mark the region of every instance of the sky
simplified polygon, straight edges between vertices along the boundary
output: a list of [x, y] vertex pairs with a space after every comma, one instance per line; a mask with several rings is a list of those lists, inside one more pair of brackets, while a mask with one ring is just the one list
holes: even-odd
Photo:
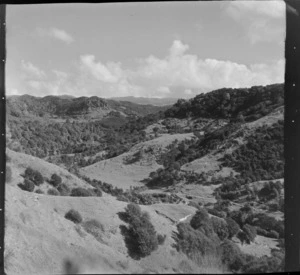
[[6, 48], [7, 52], [6, 69], [6, 95], [29, 94], [35, 96], [58, 95], [114, 97], [130, 96], [143, 97], [167, 97], [190, 98], [198, 94], [221, 88], [240, 88], [284, 82], [285, 2], [280, 1], [228, 1], [186, 2], [150, 2], [86, 4], [50, 4], [28, 5], [8, 5], [6, 21]]

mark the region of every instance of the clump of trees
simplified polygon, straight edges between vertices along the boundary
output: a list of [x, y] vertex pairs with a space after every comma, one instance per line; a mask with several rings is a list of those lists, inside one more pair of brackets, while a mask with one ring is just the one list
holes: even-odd
[[163, 244], [165, 240], [166, 236], [161, 235], [157, 233], [150, 219], [148, 212], [142, 211], [139, 205], [133, 203], [129, 203], [125, 209], [125, 221], [129, 224], [128, 229], [128, 236], [129, 234], [131, 244], [130, 245], [135, 252], [137, 257], [144, 257], [150, 255], [152, 251], [156, 250], [159, 244]]
[[[200, 208], [195, 214], [190, 221], [190, 223], [180, 223], [177, 225], [178, 233], [176, 237], [176, 248], [184, 253], [190, 258], [195, 260], [199, 255], [202, 257], [212, 255], [216, 258], [219, 258], [228, 270], [235, 273], [247, 273], [270, 272], [276, 272], [283, 271], [284, 257], [284, 252], [281, 250], [272, 251], [272, 256], [270, 257], [265, 256], [260, 258], [244, 254], [236, 244], [230, 240], [231, 238], [237, 235], [242, 241], [248, 243], [254, 240], [256, 233], [256, 227], [249, 224], [244, 224], [241, 229], [237, 222], [231, 218], [221, 219], [223, 218], [210, 217], [204, 208]], [[247, 206], [241, 211], [251, 213], [251, 209]]]
[[37, 186], [41, 185], [44, 181], [44, 179], [42, 175], [39, 171], [35, 170], [30, 167], [27, 167], [24, 173], [24, 179], [30, 180], [32, 182]]

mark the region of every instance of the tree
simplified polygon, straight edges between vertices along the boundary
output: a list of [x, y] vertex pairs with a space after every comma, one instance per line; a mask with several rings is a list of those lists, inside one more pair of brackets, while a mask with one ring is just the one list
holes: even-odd
[[209, 218], [209, 215], [206, 209], [204, 208], [202, 208], [198, 210], [192, 218], [190, 222], [190, 225], [193, 227], [191, 228], [197, 229], [208, 222]]
[[230, 239], [234, 237], [240, 230], [240, 228], [238, 224], [231, 218], [226, 218], [226, 220], [228, 228], [228, 238]]
[[54, 187], [56, 187], [61, 184], [62, 180], [62, 178], [56, 174], [54, 174], [56, 173], [52, 174], [50, 182]]

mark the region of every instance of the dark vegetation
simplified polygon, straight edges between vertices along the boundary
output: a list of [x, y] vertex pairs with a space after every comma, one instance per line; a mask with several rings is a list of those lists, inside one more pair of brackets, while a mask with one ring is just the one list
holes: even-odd
[[284, 257], [284, 251], [281, 249], [273, 250], [271, 257], [264, 256], [262, 257], [257, 257], [246, 254], [244, 254], [236, 244], [230, 240], [235, 234], [242, 235], [242, 241], [251, 242], [254, 240], [256, 233], [256, 228], [247, 224], [240, 230], [235, 222], [231, 218], [224, 219], [209, 217], [207, 211], [203, 208], [198, 210], [189, 223], [181, 223], [177, 225], [178, 233], [175, 233], [176, 247], [178, 251], [182, 251], [184, 253], [190, 258], [194, 260], [206, 256], [219, 257], [228, 270], [235, 273], [241, 273], [279, 272], [283, 271]]
[[77, 211], [73, 209], [69, 210], [65, 215], [65, 218], [77, 224], [82, 222], [82, 218], [80, 213]]
[[283, 84], [273, 84], [275, 85], [261, 86], [255, 86], [248, 89], [227, 89], [227, 88], [216, 90], [206, 94], [201, 94], [189, 100], [185, 100], [181, 99], [169, 109], [165, 113], [167, 117], [174, 117], [181, 118], [192, 117], [215, 118], [229, 118], [233, 120], [239, 120], [252, 121], [266, 115], [279, 106], [283, 104], [284, 92], [284, 88]]
[[283, 120], [281, 120], [271, 126], [263, 126], [255, 130], [254, 134], [246, 138], [247, 143], [241, 146], [232, 153], [224, 156], [222, 160], [224, 166], [231, 167], [236, 171], [241, 173], [241, 177], [247, 179], [251, 182], [261, 180], [266, 180], [283, 178], [284, 164]]
[[162, 202], [167, 203], [178, 203], [182, 199], [175, 194], [154, 193], [150, 194], [143, 194], [136, 188], [132, 188], [129, 190], [125, 190], [125, 191], [121, 188], [115, 187], [111, 184], [94, 179], [92, 180], [88, 177], [77, 175], [81, 178], [96, 189], [100, 190], [113, 196], [117, 197], [118, 200], [143, 205], [149, 205]]
[[152, 251], [156, 250], [159, 244], [163, 244], [166, 237], [156, 233], [155, 229], [151, 222], [149, 214], [146, 212], [141, 210], [140, 206], [133, 203], [127, 205], [124, 213], [119, 214], [126, 223], [128, 223], [128, 228], [121, 227], [121, 231], [125, 235], [125, 240], [130, 256], [137, 259], [150, 255]]
[[29, 167], [29, 168], [26, 169], [24, 175], [24, 179], [30, 180], [32, 182], [36, 185], [38, 186], [42, 184], [44, 181], [44, 179], [40, 172]]

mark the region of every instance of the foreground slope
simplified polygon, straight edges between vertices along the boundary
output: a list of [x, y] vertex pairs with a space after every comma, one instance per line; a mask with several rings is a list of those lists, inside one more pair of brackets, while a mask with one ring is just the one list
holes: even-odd
[[[112, 273], [166, 273], [207, 272], [211, 273], [220, 272], [217, 268], [199, 269], [184, 256], [171, 247], [174, 242], [171, 236], [173, 231], [177, 229], [174, 222], [196, 212], [192, 207], [184, 206], [176, 210], [177, 205], [155, 206], [143, 206], [142, 209], [148, 211], [156, 230], [162, 234], [166, 234], [167, 238], [163, 246], [149, 256], [139, 261], [130, 258], [122, 236], [120, 232], [120, 226], [125, 224], [119, 218], [118, 213], [123, 211], [127, 204], [116, 200], [112, 197], [107, 195], [101, 198], [87, 198], [59, 197], [36, 194], [22, 191], [13, 186], [8, 185], [6, 192], [6, 207], [5, 266], [7, 274], [63, 274], [64, 260], [70, 260], [79, 264], [81, 272]], [[104, 226], [102, 241], [97, 240], [91, 235], [84, 231], [81, 225], [76, 225], [63, 217], [69, 209], [74, 209], [80, 212], [84, 221], [91, 219], [96, 219]], [[168, 207], [172, 210], [172, 215], [168, 218]]]

